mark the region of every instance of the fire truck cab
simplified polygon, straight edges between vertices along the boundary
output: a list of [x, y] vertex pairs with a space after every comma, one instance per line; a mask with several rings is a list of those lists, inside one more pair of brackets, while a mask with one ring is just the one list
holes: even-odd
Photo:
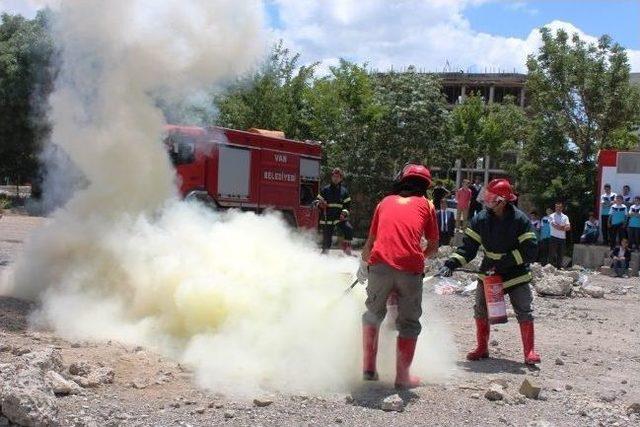
[[640, 195], [640, 151], [601, 150], [598, 155], [598, 161], [596, 211], [599, 212], [600, 206], [600, 196], [604, 191], [604, 184], [610, 184], [614, 193], [620, 194], [624, 185], [629, 185], [631, 190], [630, 193], [632, 197]]
[[319, 213], [312, 204], [319, 189], [321, 150], [320, 144], [316, 142], [305, 142], [286, 139], [282, 133], [258, 130], [242, 131], [218, 127], [205, 128], [184, 126], [168, 125], [166, 129], [165, 145], [176, 169], [180, 194], [187, 199], [194, 198], [221, 209], [232, 208], [261, 212], [266, 209], [279, 210], [290, 224], [300, 228], [312, 228], [317, 225]]

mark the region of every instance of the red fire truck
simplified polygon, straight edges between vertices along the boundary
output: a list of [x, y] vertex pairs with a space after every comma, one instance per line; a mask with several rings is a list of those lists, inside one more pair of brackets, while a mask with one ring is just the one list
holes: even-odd
[[279, 210], [290, 224], [302, 228], [311, 228], [317, 226], [319, 213], [312, 204], [319, 189], [321, 146], [316, 142], [305, 142], [286, 139], [281, 132], [257, 130], [242, 131], [216, 127], [205, 128], [169, 125], [165, 128], [166, 134], [165, 144], [179, 176], [179, 188], [181, 195], [187, 199], [195, 198], [218, 208], [233, 208], [261, 212], [266, 209]]
[[630, 185], [632, 196], [640, 195], [640, 151], [601, 150], [598, 155], [598, 164], [596, 208], [598, 213], [600, 206], [600, 196], [604, 191], [604, 184], [610, 184], [613, 192], [617, 194], [621, 194], [623, 185]]

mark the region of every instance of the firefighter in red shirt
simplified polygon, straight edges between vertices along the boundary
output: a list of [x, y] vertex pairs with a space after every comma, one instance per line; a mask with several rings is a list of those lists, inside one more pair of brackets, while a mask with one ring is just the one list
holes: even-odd
[[[422, 283], [425, 257], [438, 250], [439, 235], [434, 206], [425, 196], [427, 188], [431, 185], [431, 176], [429, 170], [421, 165], [409, 164], [404, 168], [400, 182], [393, 194], [384, 198], [376, 208], [371, 225], [368, 239], [362, 251], [362, 259], [368, 263], [369, 277], [367, 290], [366, 311], [363, 316], [363, 379], [368, 380], [377, 380], [376, 359], [379, 327], [385, 317], [387, 298], [392, 291], [398, 294], [398, 316], [396, 322], [398, 333], [396, 353], [396, 373], [395, 386], [400, 389], [420, 386], [420, 379], [409, 375], [409, 369], [413, 359], [418, 336], [421, 331], [420, 317], [422, 313]], [[424, 235], [428, 242], [426, 249], [422, 249], [421, 240]]]

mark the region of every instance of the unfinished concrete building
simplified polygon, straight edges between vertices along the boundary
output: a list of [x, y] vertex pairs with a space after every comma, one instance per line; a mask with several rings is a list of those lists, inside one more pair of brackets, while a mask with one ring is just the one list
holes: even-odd
[[526, 74], [514, 73], [478, 73], [447, 72], [443, 73], [434, 73], [441, 79], [444, 94], [448, 103], [453, 105], [462, 102], [467, 95], [474, 94], [480, 95], [487, 103], [502, 102], [507, 96], [511, 96], [515, 99], [517, 104], [524, 108], [526, 104], [526, 92], [525, 88], [526, 78]]

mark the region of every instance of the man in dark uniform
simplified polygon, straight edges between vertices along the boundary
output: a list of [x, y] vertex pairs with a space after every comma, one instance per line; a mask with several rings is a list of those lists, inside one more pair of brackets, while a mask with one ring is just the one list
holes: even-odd
[[470, 186], [471, 192], [472, 190], [472, 195], [469, 213], [469, 218], [471, 218], [482, 210], [482, 205], [477, 199], [482, 189], [482, 184], [480, 176], [475, 176], [474, 183]]
[[[533, 297], [529, 284], [532, 278], [528, 263], [535, 262], [537, 255], [537, 242], [536, 235], [526, 214], [513, 205], [516, 197], [509, 182], [504, 179], [495, 179], [487, 186], [484, 199], [485, 208], [472, 219], [470, 225], [466, 228], [462, 246], [458, 248], [446, 262], [439, 272], [442, 277], [451, 276], [453, 270], [463, 266], [475, 258], [479, 247], [483, 247], [485, 255], [479, 271], [497, 273], [502, 277], [504, 292], [508, 294], [520, 327], [526, 365], [540, 363], [540, 357], [534, 349], [534, 329], [532, 301]], [[476, 326], [477, 347], [466, 356], [470, 361], [489, 357], [488, 346], [490, 330], [483, 284], [484, 274], [480, 274], [475, 297], [474, 315]]]
[[432, 191], [432, 197], [433, 203], [436, 208], [440, 207], [441, 201], [442, 199], [446, 199], [449, 195], [450, 191], [446, 189], [443, 185], [441, 181], [436, 181], [435, 186]]
[[338, 168], [334, 168], [331, 175], [331, 184], [323, 187], [317, 197], [317, 204], [321, 210], [320, 219], [323, 235], [322, 252], [327, 253], [331, 246], [333, 234], [336, 227], [341, 231], [344, 237], [342, 244], [342, 249], [346, 255], [351, 255], [351, 243], [353, 236], [353, 228], [348, 219], [351, 199], [348, 190], [343, 184], [344, 173]]

